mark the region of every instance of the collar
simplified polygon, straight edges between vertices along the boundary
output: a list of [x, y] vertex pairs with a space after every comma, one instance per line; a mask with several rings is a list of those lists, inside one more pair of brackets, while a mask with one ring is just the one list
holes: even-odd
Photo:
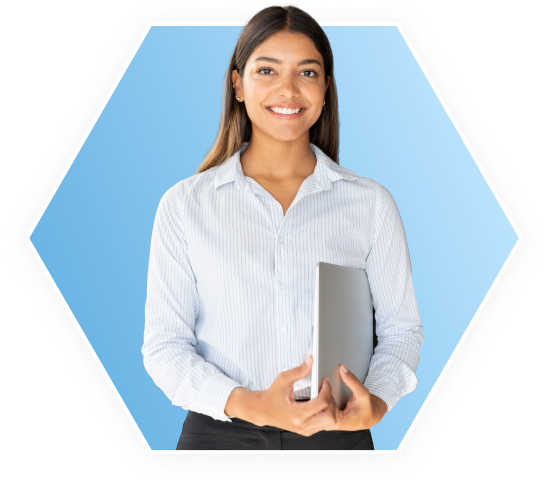
[[[318, 147], [312, 143], [309, 144], [317, 160], [317, 164], [312, 175], [315, 181], [322, 190], [330, 190], [332, 187], [332, 183], [338, 180], [345, 180], [352, 181], [359, 178], [357, 174], [339, 165], [329, 157]], [[214, 181], [214, 186], [216, 189], [220, 186], [233, 181], [235, 182], [235, 187], [241, 189], [249, 189], [249, 185], [241, 167], [240, 156], [248, 146], [249, 142], [243, 142], [239, 150], [224, 162], [218, 166]]]

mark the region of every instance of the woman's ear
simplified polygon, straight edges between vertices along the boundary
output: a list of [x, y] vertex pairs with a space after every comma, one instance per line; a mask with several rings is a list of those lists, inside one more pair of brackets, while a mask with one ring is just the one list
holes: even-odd
[[233, 89], [234, 89], [235, 96], [240, 96], [241, 98], [241, 90], [240, 86], [241, 82], [241, 78], [236, 69], [234, 69], [231, 76], [232, 80]]

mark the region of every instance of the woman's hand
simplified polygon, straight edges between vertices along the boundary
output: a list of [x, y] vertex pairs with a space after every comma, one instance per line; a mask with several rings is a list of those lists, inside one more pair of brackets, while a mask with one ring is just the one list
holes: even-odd
[[370, 394], [370, 392], [359, 379], [342, 364], [339, 368], [341, 378], [350, 389], [352, 394], [344, 409], [336, 409], [336, 429], [348, 431], [367, 429], [379, 423], [388, 410], [387, 404], [377, 396]]
[[332, 394], [332, 390], [326, 378], [322, 382], [318, 397], [305, 402], [297, 402], [295, 399], [293, 386], [296, 381], [307, 376], [311, 373], [313, 360], [310, 355], [306, 362], [295, 368], [280, 373], [268, 389], [261, 392], [262, 396], [259, 401], [262, 405], [262, 414], [259, 420], [259, 426], [270, 425], [297, 433], [305, 436], [309, 436], [319, 431], [333, 428], [336, 424], [336, 416], [337, 406]]
[[249, 391], [240, 386], [234, 389], [228, 399], [225, 409], [227, 415], [237, 417], [260, 426], [268, 425], [291, 431], [308, 437], [319, 431], [336, 429], [336, 415], [339, 410], [332, 394], [331, 388], [327, 379], [323, 379], [318, 397], [305, 402], [296, 402], [294, 394], [293, 385], [297, 380], [305, 377], [311, 373], [313, 359], [310, 355], [305, 362], [297, 367], [280, 373], [268, 389], [260, 391]]

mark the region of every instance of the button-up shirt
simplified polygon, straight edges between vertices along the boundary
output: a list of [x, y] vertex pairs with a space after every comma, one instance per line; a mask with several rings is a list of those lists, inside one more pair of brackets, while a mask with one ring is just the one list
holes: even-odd
[[[316, 265], [318, 261], [364, 269], [368, 275], [374, 307], [378, 340], [364, 384], [370, 392], [384, 400], [390, 410], [402, 396], [414, 390], [417, 384], [416, 371], [423, 334], [412, 281], [409, 252], [401, 218], [391, 194], [376, 181], [358, 175], [334, 162], [317, 145], [309, 144], [317, 160], [314, 172], [304, 180], [285, 215], [280, 203], [257, 182], [243, 173], [239, 156], [248, 147], [246, 141], [237, 152], [221, 164], [182, 180], [168, 190], [160, 200], [153, 226], [148, 274], [143, 353], [145, 369], [174, 405], [225, 421], [230, 421], [224, 410], [229, 395], [236, 386], [256, 391], [267, 389], [280, 372], [301, 365], [312, 351]], [[311, 375], [294, 383], [295, 398], [310, 397]]]

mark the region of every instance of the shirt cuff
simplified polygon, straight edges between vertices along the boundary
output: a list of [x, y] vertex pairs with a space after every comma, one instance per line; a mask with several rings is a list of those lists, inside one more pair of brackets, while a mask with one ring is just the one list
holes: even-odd
[[210, 416], [215, 419], [218, 420], [231, 422], [230, 418], [235, 418], [226, 415], [224, 411], [228, 398], [233, 389], [237, 387], [242, 387], [242, 385], [223, 374], [221, 373], [209, 376], [205, 381], [201, 388], [197, 404], [193, 405], [190, 410]]
[[414, 390], [416, 384], [412, 387], [407, 388], [405, 392], [402, 392], [397, 382], [389, 376], [384, 374], [372, 374], [367, 376], [364, 384], [371, 394], [380, 398], [388, 405], [388, 412], [392, 409], [400, 398], [404, 395]]

